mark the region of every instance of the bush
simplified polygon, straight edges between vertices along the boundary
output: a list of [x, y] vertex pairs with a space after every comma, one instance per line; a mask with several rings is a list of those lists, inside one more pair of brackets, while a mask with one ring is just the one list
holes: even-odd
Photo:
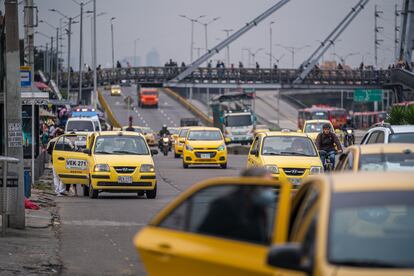
[[386, 121], [392, 125], [404, 125], [408, 124], [410, 125], [414, 125], [414, 106], [393, 106], [390, 111], [388, 115], [388, 117]]

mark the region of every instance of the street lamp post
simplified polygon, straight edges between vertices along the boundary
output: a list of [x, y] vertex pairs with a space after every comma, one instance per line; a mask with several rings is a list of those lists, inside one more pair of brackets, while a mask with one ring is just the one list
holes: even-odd
[[266, 55], [268, 55], [271, 59], [275, 61], [278, 66], [280, 62], [285, 55], [286, 54], [282, 54], [279, 58], [277, 58], [269, 53], [266, 53]]
[[82, 1], [80, 4], [80, 43], [79, 62], [79, 86], [78, 99], [78, 103], [82, 104], [82, 89], [83, 83], [82, 85], [83, 79], [83, 71], [82, 67], [83, 61], [83, 8], [84, 4]]
[[296, 53], [305, 48], [310, 47], [310, 45], [305, 45], [301, 47], [287, 46], [285, 46], [281, 44], [275, 44], [275, 46], [278, 46], [283, 48], [287, 51], [291, 53], [292, 59], [292, 68], [295, 68], [294, 62], [295, 54]]
[[252, 52], [250, 53], [252, 57], [253, 62], [253, 66], [255, 66], [256, 62], [256, 56], [260, 51], [264, 50], [264, 48], [261, 48], [257, 49], [253, 54]]
[[[227, 45], [226, 50], [227, 68], [228, 67], [230, 67], [230, 49], [229, 45]], [[234, 30], [232, 29], [223, 29], [222, 31], [226, 33], [227, 39], [230, 35], [230, 33]]]
[[191, 22], [191, 39], [190, 56], [190, 63], [194, 62], [193, 61], [193, 55], [194, 37], [194, 23], [199, 21], [197, 20], [206, 16], [204, 15], [202, 15], [196, 18], [191, 18], [185, 15], [179, 15], [179, 16], [188, 20]]
[[216, 17], [205, 23], [199, 21], [195, 21], [198, 23], [204, 26], [205, 43], [205, 47], [207, 53], [208, 51], [208, 25], [209, 25], [214, 22], [220, 19], [222, 17]]
[[269, 46], [269, 68], [272, 68], [272, 59], [273, 55], [272, 52], [273, 44], [272, 40], [273, 36], [272, 25], [276, 22], [272, 21], [271, 21], [269, 25], [269, 39], [270, 43]]
[[115, 67], [114, 60], [114, 43], [113, 26], [113, 20], [117, 19], [115, 18], [117, 17], [113, 17], [110, 19], [111, 33], [111, 38], [112, 54], [112, 69], [116, 68]]
[[141, 40], [139, 39], [141, 38], [136, 38], [134, 41], [134, 67], [137, 67], [137, 41]]

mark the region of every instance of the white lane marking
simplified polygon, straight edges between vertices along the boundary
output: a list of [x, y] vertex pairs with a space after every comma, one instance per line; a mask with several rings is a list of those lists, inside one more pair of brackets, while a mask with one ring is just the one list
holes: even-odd
[[171, 118], [169, 117], [167, 117], [167, 120], [171, 120]]
[[146, 122], [145, 126], [148, 127], [148, 124]]
[[169, 122], [172, 124], [174, 124], [174, 121], [172, 120]]

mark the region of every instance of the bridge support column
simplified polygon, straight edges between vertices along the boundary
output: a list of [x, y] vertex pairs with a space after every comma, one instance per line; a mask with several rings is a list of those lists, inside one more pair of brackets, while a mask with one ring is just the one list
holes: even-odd
[[209, 92], [210, 92], [209, 88], [206, 88], [206, 100], [207, 106], [209, 106], [210, 98]]
[[193, 99], [193, 87], [190, 87], [189, 90], [189, 97], [187, 98], [192, 99]]

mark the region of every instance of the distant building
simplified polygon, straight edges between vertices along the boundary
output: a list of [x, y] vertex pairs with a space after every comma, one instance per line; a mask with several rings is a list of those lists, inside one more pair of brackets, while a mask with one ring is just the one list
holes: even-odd
[[154, 48], [148, 52], [146, 56], [146, 66], [160, 66], [161, 64], [159, 55], [158, 51]]

